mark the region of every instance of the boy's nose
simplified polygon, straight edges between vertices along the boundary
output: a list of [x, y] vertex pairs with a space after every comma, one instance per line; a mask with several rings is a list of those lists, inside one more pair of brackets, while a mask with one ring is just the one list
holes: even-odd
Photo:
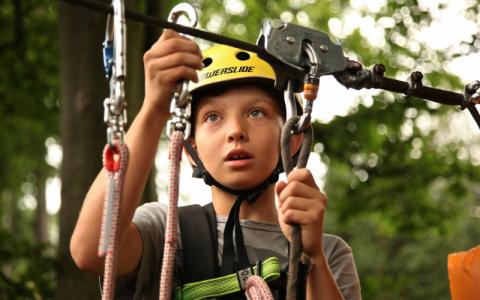
[[237, 141], [241, 141], [245, 140], [245, 135], [243, 133], [239, 132], [231, 132], [228, 137], [228, 141], [230, 142]]
[[227, 138], [228, 142], [243, 141], [244, 141], [248, 140], [248, 136], [247, 132], [244, 127], [240, 124], [232, 124], [227, 135]]

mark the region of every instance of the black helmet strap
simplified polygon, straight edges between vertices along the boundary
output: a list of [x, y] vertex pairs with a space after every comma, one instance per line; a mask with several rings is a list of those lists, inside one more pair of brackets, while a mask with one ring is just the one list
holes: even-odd
[[[281, 164], [280, 160], [270, 176], [259, 185], [251, 189], [244, 190], [232, 189], [221, 184], [210, 175], [204, 166], [196, 151], [188, 141], [184, 141], [184, 146], [197, 166], [192, 166], [193, 170], [192, 177], [198, 178], [202, 178], [207, 185], [215, 186], [228, 193], [233, 194], [238, 196], [229, 214], [224, 231], [224, 241], [221, 267], [220, 271], [222, 275], [226, 275], [236, 271], [248, 268], [250, 265], [243, 237], [243, 233], [240, 224], [239, 214], [242, 201], [246, 200], [250, 203], [255, 202], [268, 187], [278, 181], [279, 175], [281, 172]], [[233, 233], [235, 230], [235, 241], [238, 260], [235, 259], [235, 250], [233, 240]]]

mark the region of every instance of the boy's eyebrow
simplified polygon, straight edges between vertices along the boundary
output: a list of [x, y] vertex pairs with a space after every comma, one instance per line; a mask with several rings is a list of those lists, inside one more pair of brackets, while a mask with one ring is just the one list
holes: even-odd
[[[255, 96], [257, 95], [249, 97], [250, 96], [248, 96], [237, 99], [231, 100], [234, 101], [246, 101], [249, 103], [255, 103], [259, 102], [266, 103], [274, 105], [277, 100], [273, 99], [268, 98], [270, 97]], [[214, 99], [207, 99], [209, 100], [205, 100], [202, 104], [202, 108], [210, 106], [222, 105], [223, 106], [229, 106], [228, 103], [230, 102], [218, 102]], [[220, 104], [217, 103], [222, 103]]]
[[250, 102], [254, 102], [255, 103], [259, 102], [266, 103], [273, 106], [277, 104], [276, 103], [277, 100], [269, 98], [270, 97], [255, 96], [251, 96], [253, 97], [249, 97], [243, 98], [246, 100]]

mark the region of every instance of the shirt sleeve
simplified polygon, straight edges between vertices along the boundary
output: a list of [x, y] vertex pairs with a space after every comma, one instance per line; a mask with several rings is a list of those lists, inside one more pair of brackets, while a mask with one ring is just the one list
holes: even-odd
[[[164, 236], [166, 220], [166, 206], [158, 202], [147, 203], [141, 206], [136, 210], [132, 221], [139, 231], [142, 243], [142, 253], [141, 258], [136, 270], [131, 274], [117, 279], [116, 284], [117, 285], [116, 292], [117, 295], [130, 295], [129, 299], [158, 299], [159, 278], [160, 270], [163, 254]], [[116, 297], [116, 299], [123, 299], [123, 297]]]
[[347, 300], [361, 300], [361, 292], [360, 283], [355, 264], [351, 248], [344, 240], [337, 236], [325, 234], [324, 237], [324, 250], [332, 273], [343, 296]]

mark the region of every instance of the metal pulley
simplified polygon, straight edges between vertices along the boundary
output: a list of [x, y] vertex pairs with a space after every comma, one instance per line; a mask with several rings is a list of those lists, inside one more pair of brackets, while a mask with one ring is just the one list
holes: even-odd
[[298, 68], [303, 68], [303, 78], [292, 77], [288, 74], [284, 74], [275, 70], [277, 78], [275, 84], [276, 88], [285, 91], [285, 98], [287, 114], [287, 120], [296, 116], [295, 98], [294, 93], [304, 92], [304, 109], [303, 114], [295, 127], [296, 134], [302, 132], [310, 125], [313, 102], [317, 95], [320, 76], [332, 74], [346, 69], [346, 59], [343, 53], [343, 50], [339, 42], [332, 42], [330, 38], [326, 33], [297, 25], [279, 22], [265, 21], [257, 41], [257, 45], [265, 48], [266, 52], [278, 58], [285, 64]]

